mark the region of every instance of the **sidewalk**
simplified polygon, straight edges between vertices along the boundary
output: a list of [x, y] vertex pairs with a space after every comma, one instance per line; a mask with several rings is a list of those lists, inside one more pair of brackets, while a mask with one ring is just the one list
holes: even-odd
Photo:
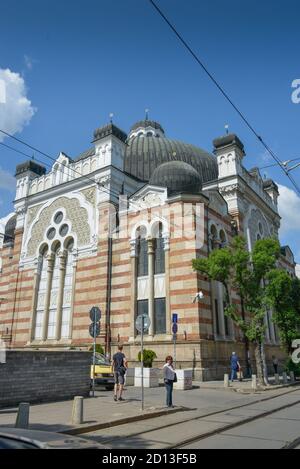
[[275, 384], [275, 380], [274, 376], [268, 377], [269, 385], [262, 388], [257, 388], [256, 390], [252, 389], [252, 379], [244, 379], [241, 381], [235, 380], [232, 384], [230, 381], [229, 387], [225, 388], [223, 381], [210, 381], [198, 383], [202, 389], [226, 390], [231, 391], [246, 393], [258, 393], [266, 391], [280, 389], [288, 387], [300, 385], [300, 381], [291, 382], [290, 380], [285, 384], [283, 383], [282, 376], [280, 380], [280, 384]]
[[[161, 398], [157, 399], [157, 395], [147, 395], [143, 412], [141, 409], [141, 399], [135, 390], [132, 394], [133, 387], [128, 387], [125, 393], [125, 401], [119, 402], [114, 402], [112, 392], [103, 390], [96, 391], [94, 398], [84, 398], [84, 422], [81, 426], [72, 425], [71, 421], [73, 400], [36, 404], [30, 405], [29, 428], [39, 430], [61, 432], [67, 432], [72, 430], [72, 433], [80, 433], [80, 430], [85, 429], [93, 430], [95, 429], [104, 428], [163, 415], [167, 415], [185, 410], [185, 407], [177, 406], [173, 409], [169, 409], [164, 406], [165, 393], [163, 387], [161, 390]], [[10, 408], [0, 409], [0, 426], [14, 427], [16, 419], [18, 407]]]
[[[112, 392], [100, 389], [96, 391], [96, 398], [84, 398], [84, 423], [79, 426], [72, 425], [71, 420], [73, 400], [30, 405], [29, 428], [48, 431], [67, 432], [74, 434], [87, 430], [92, 431], [111, 427], [149, 418], [177, 413], [179, 420], [184, 413], [195, 414], [193, 413], [205, 414], [209, 412], [222, 411], [237, 405], [253, 402], [258, 399], [264, 398], [264, 391], [253, 392], [250, 379], [241, 382], [235, 382], [228, 388], [224, 388], [223, 381], [199, 382], [194, 382], [193, 389], [184, 391], [174, 390], [174, 402], [177, 406], [173, 409], [166, 409], [165, 404], [165, 390], [163, 386], [156, 388], [145, 388], [145, 411], [141, 412], [141, 389], [128, 386], [124, 396], [126, 400], [122, 402], [114, 402]], [[14, 427], [18, 408], [0, 409], [0, 426]], [[266, 397], [273, 393], [277, 395], [287, 391], [286, 386], [270, 386]]]

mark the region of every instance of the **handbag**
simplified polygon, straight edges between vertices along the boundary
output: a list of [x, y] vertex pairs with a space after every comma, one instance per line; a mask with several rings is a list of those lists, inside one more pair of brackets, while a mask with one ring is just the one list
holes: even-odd
[[173, 382], [176, 383], [177, 381], [177, 375], [174, 371], [174, 377]]

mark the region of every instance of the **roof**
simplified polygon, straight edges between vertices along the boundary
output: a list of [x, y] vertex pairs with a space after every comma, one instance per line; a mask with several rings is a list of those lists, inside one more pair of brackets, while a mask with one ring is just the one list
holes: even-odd
[[138, 136], [130, 138], [125, 149], [124, 164], [124, 171], [143, 181], [148, 182], [155, 169], [160, 165], [169, 161], [182, 161], [192, 166], [198, 173], [200, 177], [201, 183], [207, 182], [217, 179], [218, 175], [218, 168], [217, 161], [215, 156], [193, 145], [185, 143], [175, 140], [171, 140], [164, 137], [146, 136]]
[[46, 173], [46, 168], [38, 163], [32, 159], [17, 165], [16, 167], [16, 171], [15, 176], [17, 176], [28, 171], [35, 173], [39, 176], [40, 176]]
[[244, 146], [240, 139], [238, 138], [236, 134], [228, 134], [224, 136], [222, 136], [213, 140], [213, 144], [216, 150], [223, 147], [228, 146], [233, 144], [238, 146], [243, 153], [244, 151]]
[[201, 190], [201, 179], [199, 173], [188, 163], [181, 161], [169, 161], [158, 166], [154, 171], [149, 182], [152, 185], [167, 187], [170, 193], [199, 193]]
[[271, 179], [267, 179], [263, 181], [263, 185], [264, 189], [271, 189], [269, 188], [275, 189], [278, 194], [279, 194], [279, 189], [277, 184]]
[[90, 149], [83, 152], [78, 156], [73, 160], [76, 161], [82, 160], [89, 157], [94, 155], [95, 153], [95, 148], [93, 147], [94, 148], [90, 148]]
[[113, 135], [115, 136], [122, 141], [125, 142], [127, 138], [127, 134], [123, 131], [111, 123], [110, 123], [106, 125], [106, 126], [98, 128], [94, 131], [94, 141], [96, 141], [109, 135]]
[[152, 128], [161, 130], [164, 134], [164, 130], [162, 127], [158, 122], [145, 119], [147, 120], [142, 120], [137, 122], [131, 127], [131, 131], [133, 131], [141, 127], [143, 128], [152, 127]]

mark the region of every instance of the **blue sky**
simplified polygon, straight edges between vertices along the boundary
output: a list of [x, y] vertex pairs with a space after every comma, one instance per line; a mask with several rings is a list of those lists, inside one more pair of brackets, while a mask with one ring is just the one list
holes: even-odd
[[[29, 0], [25, 2], [11, 0], [1, 4], [0, 53], [0, 72], [8, 69], [24, 80], [26, 98], [24, 124], [20, 124], [17, 136], [55, 157], [62, 150], [72, 157], [90, 147], [93, 129], [107, 123], [109, 113], [113, 111], [115, 124], [127, 131], [134, 122], [144, 117], [144, 108], [150, 108], [150, 117], [160, 122], [169, 137], [195, 144], [212, 151], [212, 140], [223, 133], [225, 124], [244, 141], [247, 154], [245, 161], [246, 167], [263, 166], [273, 163], [261, 146], [207, 77], [183, 48], [147, 0], [87, 0], [83, 1]], [[300, 157], [299, 140], [300, 105], [291, 101], [291, 82], [300, 77], [299, 45], [300, 41], [300, 3], [296, 0], [276, 1], [198, 0], [156, 0], [159, 5], [194, 49], [259, 132], [282, 160]], [[299, 215], [300, 202], [288, 180], [277, 167], [261, 171], [282, 186], [283, 201], [281, 207], [283, 219], [282, 242], [291, 246], [300, 262], [300, 219]], [[24, 160], [23, 156], [0, 147], [0, 217], [11, 211], [14, 190], [12, 177], [16, 165]], [[293, 171], [293, 175], [300, 186], [300, 169]], [[20, 148], [15, 142], [5, 139], [4, 143]]]

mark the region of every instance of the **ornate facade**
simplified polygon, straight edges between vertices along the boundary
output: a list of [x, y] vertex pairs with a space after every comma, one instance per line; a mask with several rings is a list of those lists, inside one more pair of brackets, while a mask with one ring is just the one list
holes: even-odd
[[[257, 168], [247, 171], [243, 164], [245, 154], [243, 144], [235, 134], [229, 134], [214, 140], [214, 150], [212, 154], [189, 144], [167, 139], [160, 123], [146, 120], [135, 123], [128, 135], [112, 124], [98, 129], [94, 132], [93, 147], [74, 159], [61, 152], [49, 173], [32, 159], [16, 167], [15, 211], [1, 220], [0, 249], [0, 297], [0, 335], [11, 348], [85, 348], [91, 346], [89, 309], [96, 304], [102, 310], [100, 341], [109, 355], [121, 341], [130, 361], [136, 362], [140, 344], [140, 336], [135, 327], [136, 316], [142, 313], [149, 315], [151, 324], [145, 336], [146, 347], [155, 350], [160, 362], [173, 350], [172, 333], [172, 313], [178, 313], [177, 360], [181, 367], [193, 367], [201, 380], [221, 376], [228, 363], [228, 356], [234, 348], [243, 360], [245, 347], [241, 333], [225, 315], [222, 286], [193, 271], [191, 262], [194, 258], [207, 255], [211, 250], [227, 244], [237, 232], [245, 235], [250, 250], [257, 239], [278, 235], [280, 220], [277, 208], [278, 188], [272, 180], [263, 180]], [[279, 345], [277, 332], [269, 312], [266, 316], [266, 341], [269, 355]], [[281, 264], [295, 276], [294, 259], [289, 247], [282, 249]], [[195, 302], [195, 294], [203, 291], [203, 299]], [[239, 306], [239, 297], [232, 291], [233, 300]]]

